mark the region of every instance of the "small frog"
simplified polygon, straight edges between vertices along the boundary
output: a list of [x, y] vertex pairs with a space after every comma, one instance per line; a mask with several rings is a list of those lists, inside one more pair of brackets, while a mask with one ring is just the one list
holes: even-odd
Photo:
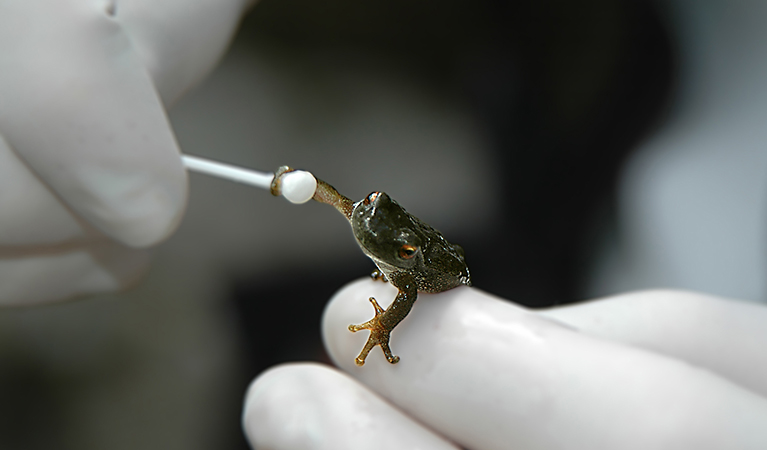
[[[460, 246], [451, 244], [436, 230], [405, 211], [400, 205], [383, 192], [373, 192], [362, 200], [355, 202], [337, 192], [332, 186], [318, 179], [313, 200], [333, 206], [350, 222], [355, 239], [364, 253], [373, 260], [379, 270], [373, 273], [374, 278], [389, 282], [399, 290], [395, 300], [385, 311], [373, 297], [369, 298], [375, 310], [375, 317], [361, 325], [349, 325], [349, 331], [371, 330], [366, 344], [354, 362], [361, 367], [374, 346], [379, 345], [390, 363], [395, 364], [401, 358], [392, 354], [389, 345], [391, 331], [409, 314], [419, 292], [437, 293], [462, 285], [471, 285], [470, 273], [465, 261], [463, 250]], [[284, 165], [275, 174], [270, 191], [275, 195], [280, 195], [280, 176], [294, 170]]]

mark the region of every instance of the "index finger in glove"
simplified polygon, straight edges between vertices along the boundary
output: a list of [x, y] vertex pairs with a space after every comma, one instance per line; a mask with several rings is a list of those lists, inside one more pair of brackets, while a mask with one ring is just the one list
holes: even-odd
[[420, 294], [409, 316], [392, 332], [391, 350], [402, 358], [398, 364], [389, 364], [377, 348], [362, 367], [355, 366], [354, 359], [366, 340], [365, 333], [349, 333], [347, 325], [366, 321], [374, 314], [366, 298], [373, 295], [384, 305], [397, 294], [393, 287], [367, 280], [356, 282], [342, 289], [328, 305], [323, 321], [323, 338], [334, 361], [344, 370], [416, 418], [468, 448], [476, 449], [661, 448], [720, 448], [724, 441], [733, 448], [767, 448], [767, 400], [697, 367], [647, 351], [586, 336], [573, 329], [503, 301], [477, 289], [462, 287], [438, 294]]
[[75, 212], [105, 234], [129, 246], [148, 246], [164, 238], [175, 228], [183, 211], [186, 197], [186, 178], [175, 141], [159, 98], [153, 87], [151, 78], [141, 63], [119, 21], [110, 16], [108, 2], [56, 1], [43, 2], [3, 2], [0, 6], [0, 99], [0, 132], [13, 150], [49, 188]]

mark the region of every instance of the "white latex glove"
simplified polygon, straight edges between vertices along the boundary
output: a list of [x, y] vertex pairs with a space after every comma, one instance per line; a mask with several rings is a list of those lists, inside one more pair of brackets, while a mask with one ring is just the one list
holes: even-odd
[[243, 419], [246, 433], [254, 448], [285, 449], [457, 449], [619, 449], [767, 449], [767, 307], [687, 293], [664, 291], [643, 292], [535, 313], [472, 288], [463, 287], [435, 295], [421, 294], [409, 316], [392, 332], [392, 350], [402, 361], [391, 366], [376, 347], [362, 368], [353, 363], [368, 334], [348, 332], [347, 325], [367, 321], [374, 313], [366, 297], [392, 300], [396, 292], [390, 285], [367, 280], [347, 285], [330, 302], [323, 320], [325, 347], [341, 370], [315, 364], [292, 364], [270, 369], [254, 381], [247, 395]]
[[184, 211], [187, 187], [177, 146], [164, 109], [212, 68], [225, 49], [249, 0], [40, 0], [32, 1], [0, 0], [0, 304], [27, 304], [68, 298], [80, 294], [118, 289], [138, 278], [149, 259], [141, 248], [158, 243], [174, 230]]

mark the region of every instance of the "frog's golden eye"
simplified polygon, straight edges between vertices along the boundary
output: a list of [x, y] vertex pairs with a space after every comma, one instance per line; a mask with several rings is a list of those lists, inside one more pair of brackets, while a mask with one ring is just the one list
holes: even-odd
[[399, 256], [404, 259], [410, 259], [414, 257], [416, 255], [417, 249], [416, 247], [408, 244], [407, 244], [400, 246], [399, 252]]

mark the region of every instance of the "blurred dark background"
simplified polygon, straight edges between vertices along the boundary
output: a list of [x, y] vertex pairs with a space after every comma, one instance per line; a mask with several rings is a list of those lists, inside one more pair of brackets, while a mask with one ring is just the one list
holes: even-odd
[[[543, 307], [583, 300], [583, 277], [592, 266], [599, 233], [610, 232], [617, 175], [626, 157], [662, 116], [674, 79], [673, 43], [653, 2], [600, 0], [575, 2], [553, 0], [533, 2], [486, 1], [463, 3], [441, 1], [362, 3], [339, 0], [324, 3], [264, 0], [245, 21], [239, 37], [305, 53], [322, 52], [330, 48], [351, 55], [379, 59], [404, 68], [439, 95], [460, 103], [481, 126], [493, 163], [486, 172], [500, 196], [490, 207], [492, 220], [481, 228], [463, 227], [447, 237], [465, 248], [475, 286], [529, 307]], [[252, 274], [234, 279], [232, 293], [251, 353], [250, 376], [281, 362], [312, 359], [328, 361], [319, 341], [319, 317], [323, 306], [312, 299], [330, 295], [353, 274], [362, 276], [373, 268], [372, 263], [353, 257], [322, 269], [308, 268], [303, 273]], [[272, 342], [268, 336], [278, 336], [285, 322], [263, 323], [266, 316], [290, 318], [291, 335]], [[263, 297], [280, 299], [279, 305], [254, 300]]]
[[[528, 1], [352, 1], [262, 0], [243, 21], [231, 51], [209, 79], [174, 108], [170, 115], [183, 151], [266, 170], [285, 164], [306, 168], [356, 200], [380, 188], [465, 249], [475, 286], [532, 308], [582, 300], [584, 277], [594, 263], [594, 247], [601, 234], [610, 233], [617, 175], [631, 150], [661, 119], [675, 75], [674, 45], [654, 2], [636, 0]], [[157, 251], [155, 267], [136, 291], [39, 309], [0, 311], [0, 445], [10, 449], [69, 448], [245, 449], [239, 421], [242, 397], [249, 382], [264, 369], [285, 361], [326, 360], [318, 328], [324, 303], [343, 284], [371, 272], [373, 266], [356, 247], [343, 220], [321, 205], [291, 206], [251, 189], [193, 176], [189, 212], [178, 234]]]
[[[470, 4], [438, 1], [373, 3], [337, 1], [318, 3], [295, 0], [265, 0], [245, 19], [238, 40], [262, 42], [301, 53], [321, 52], [329, 48], [383, 60], [404, 68], [445, 98], [456, 99], [480, 123], [495, 164], [486, 173], [494, 177], [500, 200], [492, 205], [492, 221], [482, 234], [468, 227], [447, 237], [465, 247], [475, 286], [530, 307], [542, 307], [582, 300], [582, 276], [593, 263], [595, 235], [609, 229], [617, 175], [623, 161], [641, 138], [659, 121], [673, 82], [674, 62], [670, 37], [653, 2], [624, 0], [511, 2], [483, 1]], [[273, 305], [254, 303], [251, 298], [266, 293], [286, 299], [283, 317], [310, 296], [293, 288], [294, 298], [280, 288], [299, 278], [307, 290], [333, 293], [351, 272], [362, 276], [374, 267], [354, 257], [331, 270], [311, 268], [304, 273], [273, 277], [253, 274], [234, 280], [233, 293], [249, 330]], [[318, 306], [305, 317], [307, 328], [317, 327]], [[281, 360], [271, 353], [259, 370]], [[266, 342], [254, 331], [250, 339], [264, 347]]]

